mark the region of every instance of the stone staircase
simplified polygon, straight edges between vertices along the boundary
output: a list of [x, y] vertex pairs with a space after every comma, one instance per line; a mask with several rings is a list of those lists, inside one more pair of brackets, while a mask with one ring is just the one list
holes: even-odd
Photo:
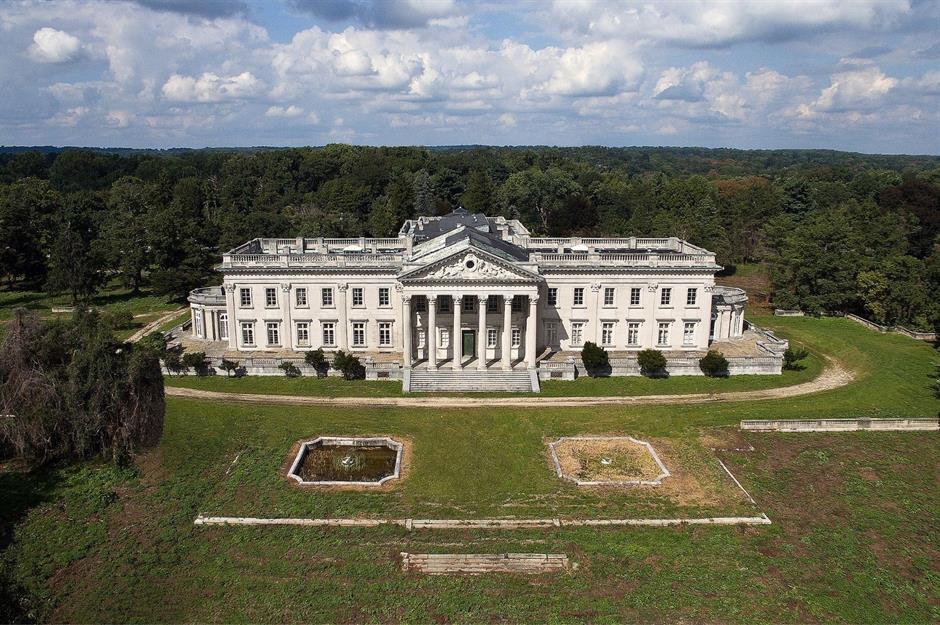
[[468, 369], [457, 371], [445, 369], [438, 370], [414, 369], [405, 375], [403, 391], [409, 392], [539, 392], [537, 372], [524, 370], [507, 371], [496, 369], [483, 371]]

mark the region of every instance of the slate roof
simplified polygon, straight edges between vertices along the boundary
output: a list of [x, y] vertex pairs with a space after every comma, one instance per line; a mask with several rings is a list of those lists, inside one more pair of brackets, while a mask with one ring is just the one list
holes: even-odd
[[492, 228], [490, 221], [481, 213], [469, 213], [460, 206], [449, 214], [425, 222], [420, 220], [414, 232], [414, 241], [417, 243], [435, 238], [464, 226], [480, 231], [491, 232]]

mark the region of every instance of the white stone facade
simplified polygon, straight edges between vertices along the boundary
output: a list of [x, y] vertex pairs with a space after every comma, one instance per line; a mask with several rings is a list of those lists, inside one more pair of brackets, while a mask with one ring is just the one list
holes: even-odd
[[650, 347], [670, 352], [703, 352], [713, 340], [727, 340], [743, 335], [744, 291], [715, 286], [715, 273], [720, 270], [713, 253], [676, 238], [535, 238], [516, 220], [457, 212], [441, 217], [424, 217], [406, 222], [396, 239], [255, 239], [222, 256], [223, 286], [194, 290], [190, 297], [193, 337], [222, 343], [239, 352], [273, 352], [340, 349], [399, 359], [405, 367], [535, 368], [543, 353], [579, 350], [589, 340], [612, 351], [636, 351]]

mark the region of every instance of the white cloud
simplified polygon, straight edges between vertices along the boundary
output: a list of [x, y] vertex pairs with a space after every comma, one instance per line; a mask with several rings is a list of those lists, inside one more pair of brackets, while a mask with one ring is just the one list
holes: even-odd
[[48, 27], [42, 27], [33, 34], [33, 42], [28, 51], [31, 58], [42, 63], [61, 63], [74, 59], [81, 50], [81, 41], [76, 37], [66, 32]]
[[224, 100], [248, 98], [259, 94], [263, 87], [262, 83], [248, 71], [236, 75], [221, 77], [216, 74], [209, 72], [204, 73], [198, 78], [173, 74], [162, 87], [161, 92], [166, 99], [177, 102], [219, 102]]
[[267, 117], [296, 117], [302, 115], [305, 109], [295, 105], [290, 105], [288, 106], [271, 106], [265, 111], [264, 115]]
[[617, 41], [606, 41], [588, 44], [582, 47], [565, 49], [553, 60], [554, 70], [548, 81], [543, 85], [546, 92], [559, 95], [580, 96], [610, 95], [617, 92], [634, 87], [643, 72], [642, 66], [625, 44]]
[[517, 120], [515, 116], [509, 113], [505, 113], [500, 115], [498, 119], [501, 126], [506, 127], [512, 127], [517, 124]]
[[871, 66], [861, 69], [834, 74], [831, 78], [831, 84], [821, 92], [820, 96], [812, 105], [813, 109], [820, 111], [843, 111], [862, 108], [867, 108], [878, 104], [887, 93], [898, 85], [897, 79], [887, 76], [878, 67]]

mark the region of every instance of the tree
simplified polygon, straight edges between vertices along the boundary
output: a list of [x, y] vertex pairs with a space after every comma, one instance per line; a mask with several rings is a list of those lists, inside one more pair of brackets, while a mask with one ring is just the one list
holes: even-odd
[[289, 361], [284, 361], [277, 366], [284, 371], [286, 377], [290, 378], [299, 377], [301, 376], [301, 372], [299, 368], [293, 363]]
[[358, 379], [364, 377], [364, 368], [361, 364], [359, 358], [350, 353], [347, 353], [342, 350], [338, 350], [333, 359], [332, 367], [342, 373], [345, 380]]
[[857, 277], [859, 295], [864, 305], [876, 322], [889, 325], [912, 323], [925, 326], [928, 304], [924, 262], [910, 256], [897, 256], [892, 258], [881, 259], [876, 268], [860, 272]]
[[421, 169], [415, 175], [413, 181], [413, 198], [414, 214], [419, 215], [432, 215], [433, 193], [431, 187], [431, 179], [426, 169]]
[[0, 446], [7, 446], [17, 454], [37, 464], [64, 459], [78, 459], [100, 454], [119, 462], [126, 460], [132, 451], [155, 445], [162, 435], [165, 409], [163, 382], [157, 358], [147, 350], [117, 341], [97, 314], [79, 309], [70, 321], [43, 322], [36, 314], [20, 310], [16, 312], [0, 347], [0, 414], [9, 415], [0, 421]]
[[185, 352], [182, 357], [181, 363], [184, 368], [192, 369], [196, 375], [201, 376], [207, 372], [207, 360], [205, 352]]
[[238, 361], [231, 360], [223, 358], [220, 364], [220, 368], [226, 372], [227, 377], [231, 377], [233, 372], [237, 371], [239, 365]]
[[79, 301], [87, 301], [104, 282], [105, 276], [102, 270], [103, 266], [102, 256], [96, 243], [97, 230], [95, 225], [100, 208], [100, 202], [92, 193], [80, 192], [66, 197], [63, 208], [54, 220], [54, 229], [57, 233], [50, 252], [50, 272], [47, 286], [52, 292], [66, 290], [70, 292], [72, 305], [77, 305]]
[[790, 346], [785, 350], [783, 358], [784, 358], [783, 367], [786, 370], [800, 370], [804, 366], [797, 364], [808, 356], [808, 351], [801, 347], [794, 347]]
[[606, 350], [592, 342], [588, 341], [582, 348], [581, 357], [583, 363], [589, 375], [593, 377], [597, 376], [606, 370], [609, 370], [609, 356]]
[[153, 191], [139, 179], [132, 177], [126, 177], [114, 182], [109, 195], [108, 210], [102, 233], [104, 246], [107, 252], [109, 267], [119, 272], [125, 284], [132, 287], [134, 293], [139, 293], [144, 271], [151, 263], [148, 228], [148, 218], [153, 210], [149, 199]]
[[306, 352], [304, 358], [305, 362], [315, 370], [318, 377], [324, 377], [327, 372], [328, 365], [322, 347], [315, 350]]
[[0, 277], [5, 274], [10, 281], [21, 278], [28, 283], [34, 284], [41, 283], [45, 278], [47, 270], [46, 254], [53, 216], [60, 210], [61, 199], [48, 182], [34, 178], [26, 178], [15, 182], [4, 193], [0, 192], [0, 269]]
[[183, 364], [180, 353], [176, 350], [169, 350], [164, 353], [163, 360], [164, 365], [169, 372], [181, 375], [186, 368]]
[[167, 349], [167, 344], [165, 335], [159, 331], [153, 331], [144, 336], [137, 342], [137, 346], [141, 349], [147, 350], [158, 358], [162, 359], [166, 353]]
[[699, 366], [706, 377], [727, 377], [729, 374], [729, 362], [720, 351], [714, 350], [709, 350], [705, 356], [699, 360]]
[[659, 351], [651, 348], [639, 351], [636, 358], [642, 374], [651, 377], [661, 377], [665, 375], [667, 363], [665, 356]]
[[[466, 186], [466, 190], [460, 198], [461, 205], [468, 211], [472, 213], [482, 213], [488, 215], [492, 213], [494, 208], [496, 191], [494, 183], [486, 171], [475, 168], [470, 174]], [[419, 215], [428, 213], [417, 212]]]

